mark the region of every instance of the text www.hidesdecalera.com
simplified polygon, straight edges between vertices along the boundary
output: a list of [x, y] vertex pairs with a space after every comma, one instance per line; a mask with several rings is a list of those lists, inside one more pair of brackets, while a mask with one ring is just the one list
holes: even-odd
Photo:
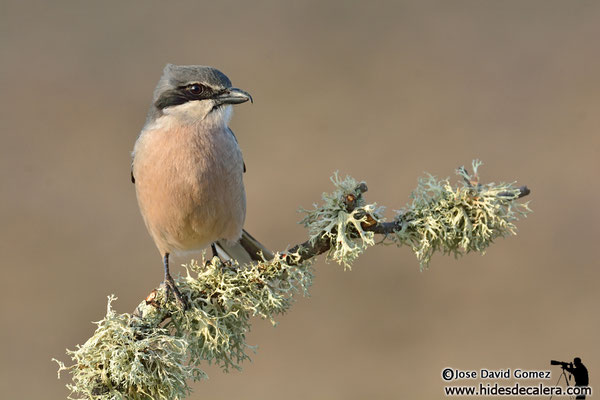
[[[517, 381], [519, 380], [533, 380], [538, 379], [547, 380], [551, 380], [551, 371], [546, 370], [540, 371], [532, 371], [520, 369], [511, 369], [491, 370], [483, 368], [478, 371], [470, 370], [462, 370], [451, 368], [445, 368], [442, 372], [442, 379], [447, 382], [456, 381], [465, 381], [463, 385], [450, 385], [444, 386], [444, 393], [446, 397], [475, 396], [552, 396], [587, 396], [592, 394], [592, 388], [589, 386], [572, 386], [567, 384], [566, 386], [558, 385], [551, 386], [550, 382], [525, 385]], [[507, 380], [514, 379], [518, 382], [506, 385], [501, 384], [496, 381], [501, 380]], [[468, 385], [466, 381], [472, 381], [474, 380], [483, 380], [488, 382]]]

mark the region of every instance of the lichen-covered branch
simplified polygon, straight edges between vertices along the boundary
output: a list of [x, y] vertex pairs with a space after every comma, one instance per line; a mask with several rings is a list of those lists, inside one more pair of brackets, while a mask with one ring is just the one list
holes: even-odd
[[[459, 187], [453, 188], [447, 179], [439, 180], [430, 175], [419, 180], [417, 189], [412, 193], [413, 202], [398, 213], [392, 221], [386, 222], [382, 216], [383, 208], [374, 204], [366, 204], [363, 195], [368, 190], [365, 182], [359, 183], [349, 177], [341, 181], [336, 173], [332, 180], [337, 189], [333, 194], [323, 193], [323, 205], [315, 205], [314, 210], [305, 211], [307, 215], [302, 222], [309, 228], [310, 239], [289, 249], [292, 254], [298, 253], [300, 262], [308, 260], [317, 255], [328, 252], [330, 258], [348, 267], [365, 248], [373, 245], [373, 234], [385, 235], [384, 243], [391, 241], [399, 245], [407, 244], [411, 246], [423, 268], [427, 266], [434, 252], [452, 253], [457, 256], [470, 251], [484, 252], [495, 238], [517, 233], [514, 221], [530, 212], [528, 204], [513, 201], [531, 194], [527, 186], [516, 187], [512, 184], [479, 183], [478, 169], [482, 162], [474, 160], [472, 176], [463, 166], [456, 171], [463, 179]], [[346, 226], [346, 232], [339, 234], [339, 226]]]
[[[342, 179], [336, 174], [331, 178], [336, 190], [322, 195], [323, 203], [306, 212], [302, 222], [310, 233], [307, 241], [254, 264], [239, 266], [234, 262], [223, 263], [217, 258], [199, 263], [192, 261], [187, 267], [187, 275], [177, 278], [177, 285], [190, 306], [186, 311], [181, 310], [162, 285], [152, 291], [132, 314], [116, 314], [111, 305], [115, 298], [110, 295], [107, 313], [90, 339], [75, 350], [67, 352], [75, 363], [68, 367], [59, 361], [59, 371], [66, 370], [72, 374], [71, 399], [183, 399], [190, 391], [189, 382], [206, 377], [200, 366], [204, 362], [220, 365], [224, 370], [239, 369], [252, 347], [246, 343], [251, 317], [258, 316], [274, 322], [274, 317], [289, 310], [296, 292], [306, 294], [312, 282], [312, 261], [316, 255], [327, 253], [327, 258], [348, 268], [368, 247], [382, 243], [411, 246], [422, 268], [427, 266], [435, 252], [448, 253], [458, 256], [472, 251], [484, 252], [494, 239], [516, 233], [515, 221], [529, 212], [528, 204], [515, 201], [529, 193], [529, 189], [511, 184], [480, 184], [478, 172], [480, 161], [474, 161], [472, 175], [463, 166], [456, 171], [462, 179], [458, 185], [452, 186], [447, 179], [439, 180], [430, 175], [420, 180], [410, 203], [387, 222], [383, 216], [383, 207], [365, 201], [366, 184], [349, 177]], [[381, 241], [375, 242], [376, 235], [381, 235]]]
[[[297, 262], [303, 262], [328, 251], [331, 247], [331, 242], [327, 236], [322, 236], [315, 239], [310, 239], [293, 247], [288, 251], [293, 254], [299, 253], [300, 257]], [[389, 235], [401, 230], [402, 228], [402, 218], [398, 218], [390, 222], [376, 221], [376, 223], [366, 223], [362, 224], [364, 231], [372, 232], [376, 234]], [[530, 189], [526, 186], [517, 187], [518, 191], [517, 198], [521, 198], [530, 194]], [[357, 189], [361, 194], [368, 190], [367, 186], [363, 181]], [[500, 196], [505, 196], [512, 200], [515, 198], [513, 192], [505, 192], [497, 194]], [[355, 207], [355, 205], [349, 205], [345, 210], [352, 211]], [[296, 261], [289, 260], [290, 264]]]

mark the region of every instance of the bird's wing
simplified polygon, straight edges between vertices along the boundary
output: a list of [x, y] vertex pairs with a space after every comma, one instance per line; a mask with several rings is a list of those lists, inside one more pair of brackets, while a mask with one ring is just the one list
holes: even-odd
[[[233, 132], [230, 128], [227, 128], [228, 130], [231, 134], [236, 142], [237, 143], [239, 144], [237, 138]], [[246, 170], [246, 166], [244, 160], [243, 162], [243, 171], [245, 174]]]
[[216, 243], [218, 250], [229, 258], [234, 259], [241, 265], [257, 261], [262, 261], [263, 257], [268, 260], [274, 258], [274, 254], [263, 245], [245, 230], [243, 230], [241, 238], [236, 242], [233, 243], [222, 240]]

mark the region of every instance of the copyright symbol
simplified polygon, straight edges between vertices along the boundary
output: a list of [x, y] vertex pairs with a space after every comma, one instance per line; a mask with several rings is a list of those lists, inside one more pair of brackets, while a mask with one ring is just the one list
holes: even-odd
[[442, 378], [446, 381], [451, 381], [454, 377], [454, 370], [451, 368], [445, 368], [442, 372]]

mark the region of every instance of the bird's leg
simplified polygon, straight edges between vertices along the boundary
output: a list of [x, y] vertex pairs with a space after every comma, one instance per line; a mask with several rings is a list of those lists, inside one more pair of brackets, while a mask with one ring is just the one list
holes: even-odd
[[212, 243], [211, 244], [212, 258], [208, 260], [206, 260], [205, 265], [205, 267], [207, 267], [211, 264], [212, 260], [215, 256], [216, 257], [221, 261], [222, 265], [224, 262], [220, 257], [218, 254], [218, 252], [215, 244], [214, 242]]
[[[216, 246], [215, 242], [211, 243], [212, 256], [214, 256], [211, 258], [217, 257], [220, 261], [222, 266], [225, 267], [231, 267], [232, 263], [231, 260], [223, 260], [219, 255]], [[205, 266], [208, 266], [211, 262], [212, 258], [211, 260], [208, 260], [205, 264]]]
[[169, 253], [165, 253], [163, 257], [165, 276], [164, 280], [167, 288], [167, 291], [171, 291], [174, 295], [176, 299], [179, 304], [184, 310], [188, 308], [188, 305], [178, 289], [169, 271]]

